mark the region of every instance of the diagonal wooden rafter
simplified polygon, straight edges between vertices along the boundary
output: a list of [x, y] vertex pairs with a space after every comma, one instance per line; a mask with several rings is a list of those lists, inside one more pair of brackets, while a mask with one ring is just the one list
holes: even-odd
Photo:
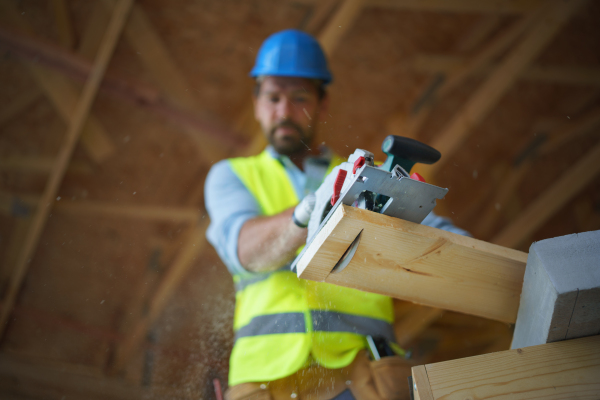
[[492, 239], [493, 243], [508, 247], [515, 247], [521, 244], [527, 236], [533, 233], [593, 180], [600, 172], [600, 141], [574, 165], [563, 173], [559, 179], [522, 212], [520, 216], [506, 227]]
[[41, 92], [35, 88], [34, 90], [21, 92], [17, 97], [12, 100], [10, 104], [0, 110], [0, 128], [15, 117], [35, 103], [41, 96]]
[[102, 78], [120, 35], [133, 2], [133, 0], [120, 0], [115, 8], [114, 12], [95, 61], [93, 70], [83, 89], [81, 96], [77, 104], [62, 146], [59, 151], [58, 157], [41, 199], [40, 205], [32, 219], [30, 228], [12, 274], [9, 286], [4, 298], [0, 316], [0, 336], [4, 333], [11, 312], [14, 306], [17, 296], [45, 224], [71, 156], [89, 113], [99, 87]]
[[592, 110], [572, 123], [568, 123], [560, 127], [554, 132], [535, 150], [535, 157], [531, 157], [519, 164], [501, 183], [497, 189], [493, 200], [482, 215], [478, 216], [478, 222], [473, 230], [478, 236], [485, 238], [489, 236], [498, 220], [501, 214], [496, 208], [496, 205], [501, 206], [505, 205], [511, 197], [515, 195], [520, 184], [523, 180], [538, 157], [551, 153], [566, 143], [576, 140], [581, 135], [588, 133], [592, 128], [600, 123], [600, 106]]
[[547, 3], [534, 24], [530, 27], [525, 35], [503, 60], [495, 71], [475, 92], [460, 111], [454, 116], [445, 129], [435, 137], [431, 145], [442, 153], [442, 159], [435, 164], [426, 166], [420, 166], [421, 170], [429, 175], [433, 175], [441, 169], [467, 139], [475, 126], [484, 119], [509, 89], [518, 77], [542, 51], [580, 8], [585, 4], [585, 0], [578, 0], [567, 2], [557, 0]]

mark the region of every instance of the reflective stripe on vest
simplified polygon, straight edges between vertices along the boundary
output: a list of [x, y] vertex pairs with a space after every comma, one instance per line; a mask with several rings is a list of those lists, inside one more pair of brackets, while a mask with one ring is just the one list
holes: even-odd
[[[368, 335], [385, 337], [388, 341], [395, 342], [393, 327], [390, 323], [374, 318], [331, 311], [317, 310], [310, 310], [313, 327], [313, 331], [332, 332], [344, 332], [353, 333], [364, 336]], [[306, 333], [307, 331], [303, 313], [277, 313], [279, 314], [261, 315], [253, 318], [250, 323], [241, 328], [235, 333], [235, 341], [243, 337], [274, 334], [291, 333]]]

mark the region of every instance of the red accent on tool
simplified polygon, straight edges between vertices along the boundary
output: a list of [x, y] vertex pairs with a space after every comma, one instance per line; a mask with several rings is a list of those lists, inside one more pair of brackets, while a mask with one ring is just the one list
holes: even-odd
[[346, 179], [347, 171], [343, 169], [340, 169], [337, 175], [334, 183], [333, 194], [331, 200], [331, 205], [334, 205], [337, 201], [339, 199], [340, 195], [345, 179]]
[[214, 380], [213, 378], [213, 384], [215, 392], [216, 398], [218, 400], [223, 400], [223, 397], [221, 385], [219, 380], [215, 378]]
[[426, 183], [425, 179], [419, 174], [415, 172], [416, 173], [411, 174], [410, 177], [411, 179]]
[[353, 174], [355, 174], [357, 169], [361, 168], [365, 163], [365, 158], [362, 156], [355, 160], [353, 168]]

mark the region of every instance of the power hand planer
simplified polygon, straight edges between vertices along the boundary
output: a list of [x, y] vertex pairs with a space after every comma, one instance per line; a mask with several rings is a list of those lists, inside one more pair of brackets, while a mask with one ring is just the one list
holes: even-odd
[[[341, 204], [360, 208], [420, 224], [435, 206], [437, 199], [443, 199], [449, 190], [429, 184], [417, 173], [409, 174], [415, 163], [433, 164], [442, 157], [439, 151], [414, 139], [389, 134], [382, 143], [382, 150], [388, 157], [380, 167], [375, 166], [373, 153], [357, 148], [347, 161], [342, 163], [332, 184], [333, 176], [327, 177], [325, 182], [317, 192], [317, 202], [309, 223], [307, 245], [294, 261], [291, 266], [292, 271], [296, 271], [296, 265], [319, 232]], [[349, 263], [360, 241], [362, 230], [333, 269], [339, 271]], [[318, 201], [321, 196], [331, 197], [330, 201]]]

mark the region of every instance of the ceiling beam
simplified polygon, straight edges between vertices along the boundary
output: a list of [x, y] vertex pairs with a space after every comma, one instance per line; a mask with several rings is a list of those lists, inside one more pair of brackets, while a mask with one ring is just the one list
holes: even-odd
[[[600, 86], [600, 68], [588, 67], [568, 67], [532, 65], [522, 71], [518, 78], [526, 80], [587, 86]], [[428, 54], [419, 54], [413, 59], [412, 68], [415, 72], [431, 74], [434, 75], [440, 73], [445, 75], [449, 74], [459, 66], [464, 64], [465, 60], [459, 56], [455, 56]], [[488, 75], [499, 66], [494, 62], [472, 72], [475, 76]]]
[[[376, 0], [370, 0], [365, 4], [371, 8], [384, 8], [415, 11], [444, 12], [467, 13], [517, 14], [528, 13], [539, 7], [545, 1], [539, 0], [488, 0], [484, 1], [478, 0]], [[291, 0], [295, 3], [308, 4], [315, 4], [320, 0]]]
[[436, 135], [430, 144], [442, 153], [442, 158], [436, 164], [419, 166], [420, 171], [430, 176], [440, 171], [459, 149], [462, 144], [467, 140], [473, 130], [493, 109], [503, 96], [510, 88], [522, 71], [526, 69], [579, 9], [585, 4], [585, 0], [577, 0], [566, 2], [559, 0], [544, 3], [548, 5], [540, 13], [536, 13], [537, 17], [536, 21], [503, 60], [492, 74], [475, 92], [447, 125], [447, 128]]
[[133, 0], [120, 0], [115, 8], [114, 12], [95, 60], [94, 67], [73, 112], [73, 116], [61, 147], [53, 170], [49, 178], [40, 202], [41, 207], [37, 207], [36, 212], [32, 219], [30, 228], [12, 274], [8, 289], [4, 297], [3, 304], [0, 314], [0, 337], [4, 333], [8, 320], [29, 265], [33, 256], [52, 205], [55, 201], [56, 195], [74, 149], [85, 123], [96, 95], [105, 70], [112, 55], [132, 4]]
[[526, 239], [528, 235], [532, 234], [565, 205], [569, 201], [590, 183], [600, 172], [600, 141], [576, 163], [562, 174], [556, 181], [537, 198], [513, 221], [501, 231], [492, 239], [493, 243], [508, 247], [517, 247]]
[[117, 348], [113, 364], [109, 368], [109, 373], [118, 373], [125, 367], [145, 339], [147, 331], [155, 322], [161, 314], [166, 304], [172, 293], [177, 287], [189, 269], [196, 261], [206, 246], [205, 232], [209, 223], [208, 219], [202, 219], [196, 227], [194, 228], [178, 254], [160, 282], [153, 297], [149, 302], [148, 312], [137, 322], [132, 330], [128, 335], [124, 343]]

